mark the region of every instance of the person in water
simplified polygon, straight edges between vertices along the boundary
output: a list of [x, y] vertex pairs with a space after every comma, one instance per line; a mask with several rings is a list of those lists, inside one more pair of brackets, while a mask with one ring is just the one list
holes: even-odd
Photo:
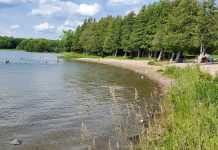
[[5, 63], [7, 64], [11, 63], [10, 62], [7, 58]]
[[59, 61], [60, 57], [58, 55], [57, 57], [57, 63], [59, 63]]

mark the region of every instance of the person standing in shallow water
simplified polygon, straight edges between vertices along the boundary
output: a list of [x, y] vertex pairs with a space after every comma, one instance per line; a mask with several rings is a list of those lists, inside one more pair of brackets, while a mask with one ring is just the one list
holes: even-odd
[[57, 63], [59, 63], [59, 61], [60, 57], [58, 55], [57, 57]]

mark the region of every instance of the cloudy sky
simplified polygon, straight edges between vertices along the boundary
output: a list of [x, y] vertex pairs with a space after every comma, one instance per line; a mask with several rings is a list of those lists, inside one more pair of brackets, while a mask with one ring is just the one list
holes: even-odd
[[156, 0], [0, 0], [0, 35], [15, 36], [15, 37], [36, 38], [42, 37], [52, 39], [56, 39], [60, 37], [62, 30], [67, 29], [74, 29], [81, 24], [84, 18], [90, 17], [94, 17], [98, 19], [101, 17], [104, 17], [108, 15], [124, 15], [131, 11], [136, 11], [140, 9], [142, 5], [154, 2]]
[[104, 17], [108, 15], [124, 15], [131, 11], [138, 11], [144, 4], [148, 4], [153, 2], [156, 0], [0, 0], [0, 35], [14, 36], [16, 37], [37, 38], [42, 37], [52, 39], [58, 39], [62, 32], [62, 30], [70, 29], [74, 29], [81, 24], [84, 18], [91, 17], [97, 18]]

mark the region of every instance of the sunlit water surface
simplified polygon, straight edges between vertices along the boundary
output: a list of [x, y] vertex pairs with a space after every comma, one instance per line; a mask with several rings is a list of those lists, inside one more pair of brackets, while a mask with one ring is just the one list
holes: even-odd
[[[158, 87], [155, 83], [132, 72], [120, 68], [104, 65], [67, 61], [56, 62], [58, 54], [44, 53], [29, 53], [22, 51], [0, 50], [0, 150], [15, 149], [47, 149], [51, 150], [60, 149], [66, 150], [71, 149], [75, 150], [86, 149], [89, 145], [93, 146], [93, 138], [94, 140], [94, 146], [98, 149], [107, 149], [109, 145], [109, 138], [113, 149], [118, 141], [120, 147], [124, 147], [128, 145], [125, 139], [121, 137], [120, 132], [128, 132], [128, 136], [137, 134], [134, 123], [134, 116], [132, 119], [128, 118], [130, 106], [137, 109], [139, 104], [143, 114], [144, 105], [158, 103], [151, 98], [151, 93]], [[13, 146], [7, 143], [15, 138], [23, 140], [23, 144], [19, 146]], [[111, 97], [110, 87], [115, 90], [116, 97]], [[10, 64], [5, 64], [6, 59], [10, 59]]]

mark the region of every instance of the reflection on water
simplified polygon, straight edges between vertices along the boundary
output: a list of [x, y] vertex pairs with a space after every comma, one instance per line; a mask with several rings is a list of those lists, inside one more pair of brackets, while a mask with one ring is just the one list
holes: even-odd
[[[125, 143], [124, 139], [120, 138], [116, 131], [120, 123], [125, 125], [128, 130], [134, 134], [133, 122], [131, 126], [131, 121], [126, 121], [128, 114], [127, 106], [131, 103], [132, 107], [143, 106], [145, 102], [149, 104], [156, 102], [151, 99], [151, 93], [156, 86], [152, 81], [145, 79], [141, 79], [140, 76], [126, 70], [104, 65], [63, 61], [56, 64], [57, 54], [27, 53], [20, 51], [6, 51], [0, 51], [0, 149], [15, 149], [16, 147], [9, 145], [8, 141], [15, 138], [22, 139], [25, 143], [18, 149], [30, 149], [30, 147], [35, 147], [39, 149], [43, 149], [43, 145], [48, 149], [82, 149], [95, 140], [95, 146], [99, 149], [107, 149], [109, 138], [112, 144], [118, 142]], [[113, 100], [110, 94], [110, 87], [114, 88], [116, 95], [116, 104]], [[10, 60], [11, 64], [5, 64], [6, 59]], [[87, 129], [87, 133], [84, 133], [84, 126]], [[46, 60], [49, 64], [44, 64]]]

